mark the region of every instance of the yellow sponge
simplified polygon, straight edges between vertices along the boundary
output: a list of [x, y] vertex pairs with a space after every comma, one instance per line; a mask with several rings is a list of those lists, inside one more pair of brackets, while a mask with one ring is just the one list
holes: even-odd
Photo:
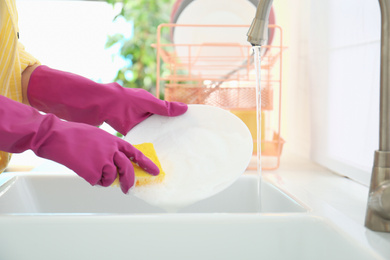
[[[139, 186], [157, 183], [161, 183], [164, 180], [165, 176], [165, 172], [163, 171], [155, 150], [153, 144], [151, 143], [142, 143], [144, 144], [135, 145], [133, 146], [142, 152], [142, 153], [156, 164], [160, 171], [159, 175], [155, 176], [151, 175], [143, 170], [143, 169], [134, 163], [132, 162], [134, 168], [136, 183], [135, 181], [135, 186]], [[111, 186], [120, 186], [119, 178], [119, 174]]]

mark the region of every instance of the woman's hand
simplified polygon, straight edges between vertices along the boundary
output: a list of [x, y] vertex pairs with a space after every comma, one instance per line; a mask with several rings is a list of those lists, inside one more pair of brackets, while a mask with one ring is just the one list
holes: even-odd
[[138, 150], [125, 141], [96, 127], [81, 123], [68, 122], [61, 120], [52, 114], [42, 115], [35, 109], [2, 96], [0, 96], [0, 150], [13, 153], [19, 153], [30, 149], [38, 156], [58, 162], [68, 167], [92, 185], [110, 186], [113, 183], [118, 174], [122, 191], [125, 193], [134, 185], [134, 170], [131, 161], [138, 163], [139, 166], [152, 175], [157, 175], [159, 171], [158, 167]]
[[92, 125], [100, 125], [105, 122], [112, 126], [117, 131], [124, 135], [137, 124], [141, 122], [153, 114], [165, 116], [179, 116], [187, 111], [187, 105], [179, 102], [170, 102], [161, 100], [155, 97], [144, 89], [124, 88], [116, 83], [100, 84], [78, 75], [70, 73], [52, 69], [46, 66], [38, 66], [32, 72], [28, 71], [26, 77], [30, 76], [26, 95], [31, 105], [41, 111], [54, 114], [61, 118], [69, 121], [86, 123]]

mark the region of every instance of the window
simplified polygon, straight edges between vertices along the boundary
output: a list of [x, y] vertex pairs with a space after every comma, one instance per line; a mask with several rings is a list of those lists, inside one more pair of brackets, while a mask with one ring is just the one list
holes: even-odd
[[[304, 128], [296, 121], [289, 120], [289, 127], [298, 129], [302, 136], [312, 136], [307, 139], [310, 143], [310, 156], [313, 160], [335, 172], [349, 177], [365, 184], [369, 184], [373, 162], [374, 151], [378, 149], [379, 123], [379, 80], [380, 58], [380, 9], [377, 1], [363, 0], [350, 0], [340, 1], [336, 0], [322, 1], [310, 0], [305, 2], [309, 7], [303, 10], [295, 9], [296, 13], [291, 19], [299, 20], [301, 24], [295, 23], [296, 28], [289, 28], [292, 34], [298, 34], [296, 41], [288, 51], [296, 58], [291, 61], [291, 66], [303, 64], [291, 72], [298, 74], [291, 83], [290, 98], [296, 97], [293, 92], [300, 93], [306, 91], [309, 105], [305, 112], [310, 121], [309, 125], [310, 129]], [[293, 135], [286, 140], [294, 139]], [[298, 109], [290, 106], [291, 110]], [[300, 143], [293, 143], [298, 147]], [[291, 103], [297, 104], [297, 101]]]

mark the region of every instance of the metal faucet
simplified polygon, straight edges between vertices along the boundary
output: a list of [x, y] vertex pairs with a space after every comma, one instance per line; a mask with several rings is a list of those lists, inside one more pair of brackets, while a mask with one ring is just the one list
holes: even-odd
[[[390, 21], [389, 17], [390, 13], [390, 0], [379, 0], [381, 12], [381, 57], [380, 80], [380, 124], [379, 149], [375, 151], [373, 168], [372, 173], [366, 212], [365, 226], [373, 231], [390, 232]], [[258, 4], [256, 14], [254, 18], [247, 34], [249, 42], [254, 46], [261, 46], [267, 43], [268, 32], [268, 19], [273, 0], [260, 0]]]

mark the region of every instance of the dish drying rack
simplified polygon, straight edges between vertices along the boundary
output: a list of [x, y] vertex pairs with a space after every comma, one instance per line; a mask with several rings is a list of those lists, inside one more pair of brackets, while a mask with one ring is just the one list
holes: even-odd
[[[177, 101], [189, 104], [205, 104], [219, 107], [230, 111], [240, 118], [248, 127], [251, 132], [254, 142], [254, 157], [247, 169], [256, 171], [257, 135], [256, 110], [256, 75], [251, 46], [247, 43], [227, 42], [223, 40], [219, 42], [204, 42], [196, 43], [189, 37], [183, 40], [175, 41], [174, 34], [184, 30], [196, 35], [198, 30], [211, 33], [217, 29], [220, 34], [224, 35], [223, 31], [230, 32], [234, 30], [243, 30], [244, 37], [250, 25], [195, 25], [173, 24], [161, 24], [157, 31], [157, 43], [152, 45], [157, 51], [157, 77], [156, 92], [157, 98], [162, 92], [166, 101]], [[281, 127], [282, 62], [282, 53], [285, 48], [282, 44], [282, 28], [276, 25], [269, 25], [269, 30], [273, 30], [273, 45], [262, 46], [261, 73], [261, 153], [262, 157], [261, 166], [263, 170], [273, 170], [279, 167], [284, 141], [280, 135]]]

